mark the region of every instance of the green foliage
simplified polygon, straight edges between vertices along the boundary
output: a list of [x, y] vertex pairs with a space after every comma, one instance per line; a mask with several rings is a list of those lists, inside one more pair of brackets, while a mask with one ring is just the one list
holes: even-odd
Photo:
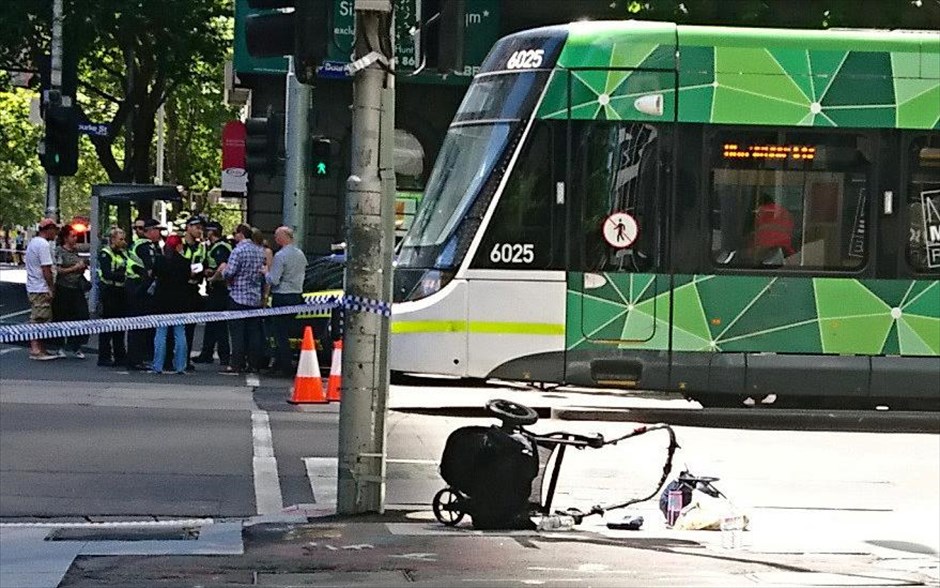
[[[155, 174], [155, 139], [156, 113], [161, 104], [166, 104], [166, 162], [164, 182], [183, 186], [187, 193], [205, 194], [218, 184], [220, 173], [220, 134], [223, 123], [235, 117], [235, 110], [222, 103], [223, 62], [231, 50], [233, 33], [232, 0], [64, 0], [65, 10], [65, 51], [79, 54], [79, 87], [77, 102], [89, 121], [109, 124], [108, 138], [82, 138], [79, 172], [74, 178], [62, 178], [60, 204], [63, 219], [87, 212], [91, 184], [107, 182], [152, 182]], [[42, 130], [27, 123], [29, 91], [9, 91], [0, 85], [0, 157], [0, 197], [4, 202], [0, 219], [15, 218], [34, 223], [43, 209], [45, 180], [35, 149]], [[51, 0], [14, 0], [0, 12], [0, 67], [31, 68], [39, 55], [49, 52], [51, 32]]]
[[41, 137], [40, 127], [31, 125], [28, 120], [30, 101], [32, 93], [24, 90], [0, 90], [0, 225], [26, 225], [38, 222], [44, 209], [45, 174], [36, 155], [36, 147]]

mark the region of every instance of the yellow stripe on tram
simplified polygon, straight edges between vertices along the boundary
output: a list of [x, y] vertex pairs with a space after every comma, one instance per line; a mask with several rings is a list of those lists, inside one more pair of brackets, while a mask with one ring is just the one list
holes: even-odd
[[483, 334], [506, 334], [552, 336], [561, 336], [565, 334], [565, 328], [563, 324], [547, 323], [507, 322], [488, 322], [476, 321], [468, 323], [464, 321], [405, 321], [393, 320], [391, 330], [393, 334], [440, 333], [450, 333], [467, 332]]

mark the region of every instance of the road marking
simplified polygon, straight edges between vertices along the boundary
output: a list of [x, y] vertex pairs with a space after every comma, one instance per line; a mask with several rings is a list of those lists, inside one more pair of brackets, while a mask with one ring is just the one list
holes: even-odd
[[271, 514], [280, 512], [283, 508], [283, 499], [279, 479], [276, 459], [274, 454], [272, 434], [267, 411], [252, 411], [253, 463], [253, 468], [256, 504], [258, 514]]
[[249, 387], [254, 387], [256, 388], [260, 386], [260, 378], [255, 374], [245, 374], [246, 385]]
[[315, 505], [335, 509], [337, 500], [337, 478], [338, 458], [307, 457], [303, 459], [314, 498]]
[[2, 355], [22, 349], [23, 348], [17, 347], [10, 347], [12, 348], [8, 348], [0, 350], [0, 355]]
[[431, 465], [438, 466], [438, 460], [426, 459], [403, 459], [387, 458], [385, 463], [396, 464], [410, 464], [427, 465]]
[[20, 311], [4, 315], [0, 315], [0, 321], [30, 313], [32, 309], [28, 309]]

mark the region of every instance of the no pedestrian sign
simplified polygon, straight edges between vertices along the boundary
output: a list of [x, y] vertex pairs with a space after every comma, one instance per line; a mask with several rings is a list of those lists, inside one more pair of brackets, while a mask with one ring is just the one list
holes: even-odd
[[617, 212], [608, 216], [603, 223], [602, 230], [605, 241], [612, 247], [620, 249], [630, 247], [636, 240], [638, 236], [639, 230], [637, 222], [630, 214], [623, 212]]

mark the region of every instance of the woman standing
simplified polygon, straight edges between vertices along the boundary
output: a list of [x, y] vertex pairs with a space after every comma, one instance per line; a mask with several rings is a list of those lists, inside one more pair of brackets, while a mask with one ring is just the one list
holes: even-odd
[[[55, 251], [55, 263], [57, 267], [57, 273], [52, 304], [53, 320], [58, 321], [89, 320], [89, 311], [85, 293], [85, 285], [87, 281], [84, 277], [84, 271], [88, 267], [86, 262], [79, 257], [77, 249], [78, 234], [71, 225], [64, 225], [58, 234], [58, 245]], [[78, 360], [86, 358], [80, 348], [88, 341], [88, 335], [73, 335], [65, 338], [62, 350], [71, 351]]]
[[[155, 289], [152, 301], [155, 314], [183, 313], [188, 311], [188, 299], [180, 293], [185, 292], [190, 278], [190, 262], [182, 254], [184, 246], [183, 240], [177, 235], [170, 235], [166, 240], [164, 255], [156, 257], [154, 265]], [[185, 374], [188, 356], [184, 325], [180, 324], [172, 326], [174, 339], [173, 368], [177, 374]], [[169, 326], [157, 327], [154, 340], [154, 357], [151, 372], [162, 373], [166, 354], [166, 345]]]

